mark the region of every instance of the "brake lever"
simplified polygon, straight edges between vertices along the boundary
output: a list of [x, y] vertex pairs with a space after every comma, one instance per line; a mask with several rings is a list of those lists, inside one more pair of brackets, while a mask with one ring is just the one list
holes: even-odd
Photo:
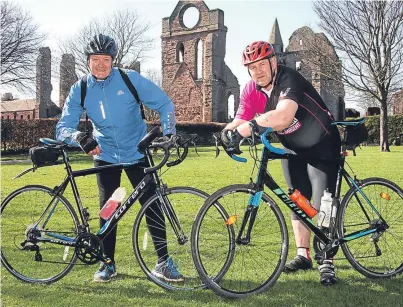
[[216, 158], [219, 156], [220, 152], [219, 146], [218, 143], [218, 139], [216, 135], [214, 133], [213, 136], [215, 140], [216, 154]]
[[195, 141], [193, 141], [191, 142], [193, 146], [198, 157], [200, 157], [199, 153], [198, 155], [197, 147]]

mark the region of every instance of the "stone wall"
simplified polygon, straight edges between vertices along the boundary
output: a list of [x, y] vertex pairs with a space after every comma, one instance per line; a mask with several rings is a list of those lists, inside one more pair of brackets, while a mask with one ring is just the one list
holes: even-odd
[[285, 53], [278, 55], [285, 62], [287, 66], [295, 69], [299, 66], [298, 71], [311, 83], [321, 96], [332, 114], [336, 120], [342, 120], [345, 116], [345, 108], [344, 99], [345, 93], [343, 84], [330, 78], [327, 73], [326, 60], [322, 61], [326, 64], [319, 66], [312, 63], [315, 62], [320, 62], [309, 58], [313, 56], [310, 50], [315, 43], [321, 50], [321, 52], [325, 52], [332, 61], [338, 61], [338, 57], [333, 47], [327, 38], [323, 33], [315, 33], [308, 27], [305, 26], [294, 31], [291, 36]]
[[[239, 105], [239, 84], [224, 62], [227, 29], [224, 24], [224, 12], [218, 9], [211, 11], [203, 1], [179, 1], [170, 17], [164, 18], [162, 22], [162, 87], [174, 102], [178, 121], [207, 122], [226, 122], [228, 115], [228, 92], [233, 93], [237, 100], [234, 104]], [[183, 17], [186, 11], [192, 7], [199, 11], [199, 18], [194, 27], [189, 28], [184, 24]], [[197, 76], [198, 54], [198, 45], [200, 41], [202, 45], [202, 54], [201, 59], [202, 71], [201, 76]]]
[[240, 89], [238, 80], [227, 65], [225, 66], [226, 72], [225, 71], [226, 79], [226, 92], [224, 98], [223, 105], [227, 106], [225, 113], [228, 114], [229, 109], [228, 111], [229, 106], [228, 105], [229, 101], [228, 100], [231, 95], [235, 96], [234, 97], [234, 114], [235, 114], [239, 106], [240, 96]]

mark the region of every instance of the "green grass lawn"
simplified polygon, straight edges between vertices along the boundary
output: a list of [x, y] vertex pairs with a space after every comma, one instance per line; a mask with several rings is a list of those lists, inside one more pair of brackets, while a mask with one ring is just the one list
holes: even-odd
[[[345, 259], [336, 261], [337, 273], [340, 282], [335, 287], [325, 288], [319, 284], [319, 275], [315, 264], [315, 270], [291, 275], [282, 274], [275, 285], [265, 293], [242, 300], [233, 301], [220, 298], [210, 291], [206, 290], [167, 292], [147, 280], [139, 267], [133, 254], [131, 233], [134, 220], [139, 208], [136, 204], [119, 224], [116, 258], [119, 274], [117, 279], [107, 284], [94, 283], [91, 278], [99, 265], [90, 266], [76, 265], [66, 277], [51, 285], [33, 285], [20, 282], [1, 267], [1, 298], [2, 306], [138, 306], [198, 306], [202, 304], [208, 306], [324, 306], [403, 306], [403, 276], [390, 280], [370, 280], [354, 270]], [[222, 187], [236, 183], [249, 183], [253, 164], [250, 158], [246, 164], [234, 162], [223, 153], [216, 159], [213, 148], [199, 148], [200, 158], [192, 150], [184, 163], [168, 170], [162, 177], [169, 186], [192, 186], [211, 193]], [[361, 179], [368, 177], [383, 177], [396, 182], [399, 186], [403, 186], [403, 147], [391, 147], [392, 153], [379, 153], [379, 147], [363, 147], [355, 157], [351, 155], [347, 160], [351, 167]], [[63, 166], [57, 166], [41, 168], [18, 179], [12, 180], [15, 175], [30, 167], [30, 163], [12, 164], [3, 163], [1, 169], [1, 195], [2, 199], [12, 191], [27, 184], [39, 184], [53, 187], [61, 182], [65, 175]], [[91, 225], [93, 231], [98, 230], [98, 193], [95, 176], [85, 176], [77, 179], [81, 197], [85, 207], [88, 207], [92, 218]], [[75, 170], [89, 167], [93, 164], [90, 159], [80, 154], [72, 154], [71, 162]], [[286, 188], [279, 161], [272, 161], [268, 167], [280, 186]], [[289, 258], [293, 258], [295, 251], [293, 236], [290, 232], [290, 245]], [[125, 175], [121, 184], [130, 192], [130, 185]], [[69, 187], [65, 194], [68, 200], [73, 201], [71, 190]], [[289, 212], [283, 211], [290, 231]]]

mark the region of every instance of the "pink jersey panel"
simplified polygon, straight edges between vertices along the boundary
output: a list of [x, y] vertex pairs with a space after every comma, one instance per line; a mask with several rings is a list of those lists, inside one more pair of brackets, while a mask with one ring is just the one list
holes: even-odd
[[255, 82], [251, 79], [246, 85], [243, 90], [240, 100], [239, 107], [235, 116], [235, 118], [242, 119], [248, 121], [254, 118], [258, 114], [263, 114], [265, 109], [267, 99], [265, 94], [257, 90]]

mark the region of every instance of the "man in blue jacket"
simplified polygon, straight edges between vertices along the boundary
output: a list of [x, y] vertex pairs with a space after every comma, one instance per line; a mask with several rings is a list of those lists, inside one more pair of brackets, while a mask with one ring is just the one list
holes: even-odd
[[[93, 37], [86, 48], [85, 52], [91, 73], [87, 76], [86, 93], [84, 108], [93, 125], [93, 131], [92, 136], [76, 130], [84, 107], [81, 105], [81, 79], [73, 85], [65, 102], [61, 118], [56, 127], [56, 138], [71, 145], [81, 147], [84, 152], [94, 156], [94, 166], [102, 166], [117, 163], [136, 163], [138, 167], [125, 171], [134, 188], [144, 177], [144, 167], [148, 166], [143, 155], [138, 151], [137, 146], [141, 139], [146, 135], [147, 127], [141, 115], [140, 105], [126, 85], [117, 68], [112, 67], [113, 61], [117, 54], [117, 47], [115, 42], [111, 37], [100, 34]], [[164, 136], [176, 134], [174, 106], [171, 100], [158, 86], [135, 71], [127, 70], [127, 76], [137, 91], [141, 101], [150, 108], [159, 112]], [[104, 255], [112, 260], [110, 265], [102, 264], [99, 270], [94, 274], [94, 281], [103, 282], [109, 281], [117, 274], [114, 258], [117, 226], [104, 240]], [[157, 249], [158, 262], [152, 273], [160, 278], [170, 281], [183, 281], [183, 277], [169, 256], [166, 245]], [[121, 171], [97, 174], [101, 208], [120, 185]], [[157, 227], [150, 227], [152, 237], [166, 238], [166, 231]], [[154, 189], [149, 189], [140, 199], [141, 205], [154, 193]], [[101, 228], [106, 221], [100, 219]], [[156, 215], [162, 214], [158, 207]]]

